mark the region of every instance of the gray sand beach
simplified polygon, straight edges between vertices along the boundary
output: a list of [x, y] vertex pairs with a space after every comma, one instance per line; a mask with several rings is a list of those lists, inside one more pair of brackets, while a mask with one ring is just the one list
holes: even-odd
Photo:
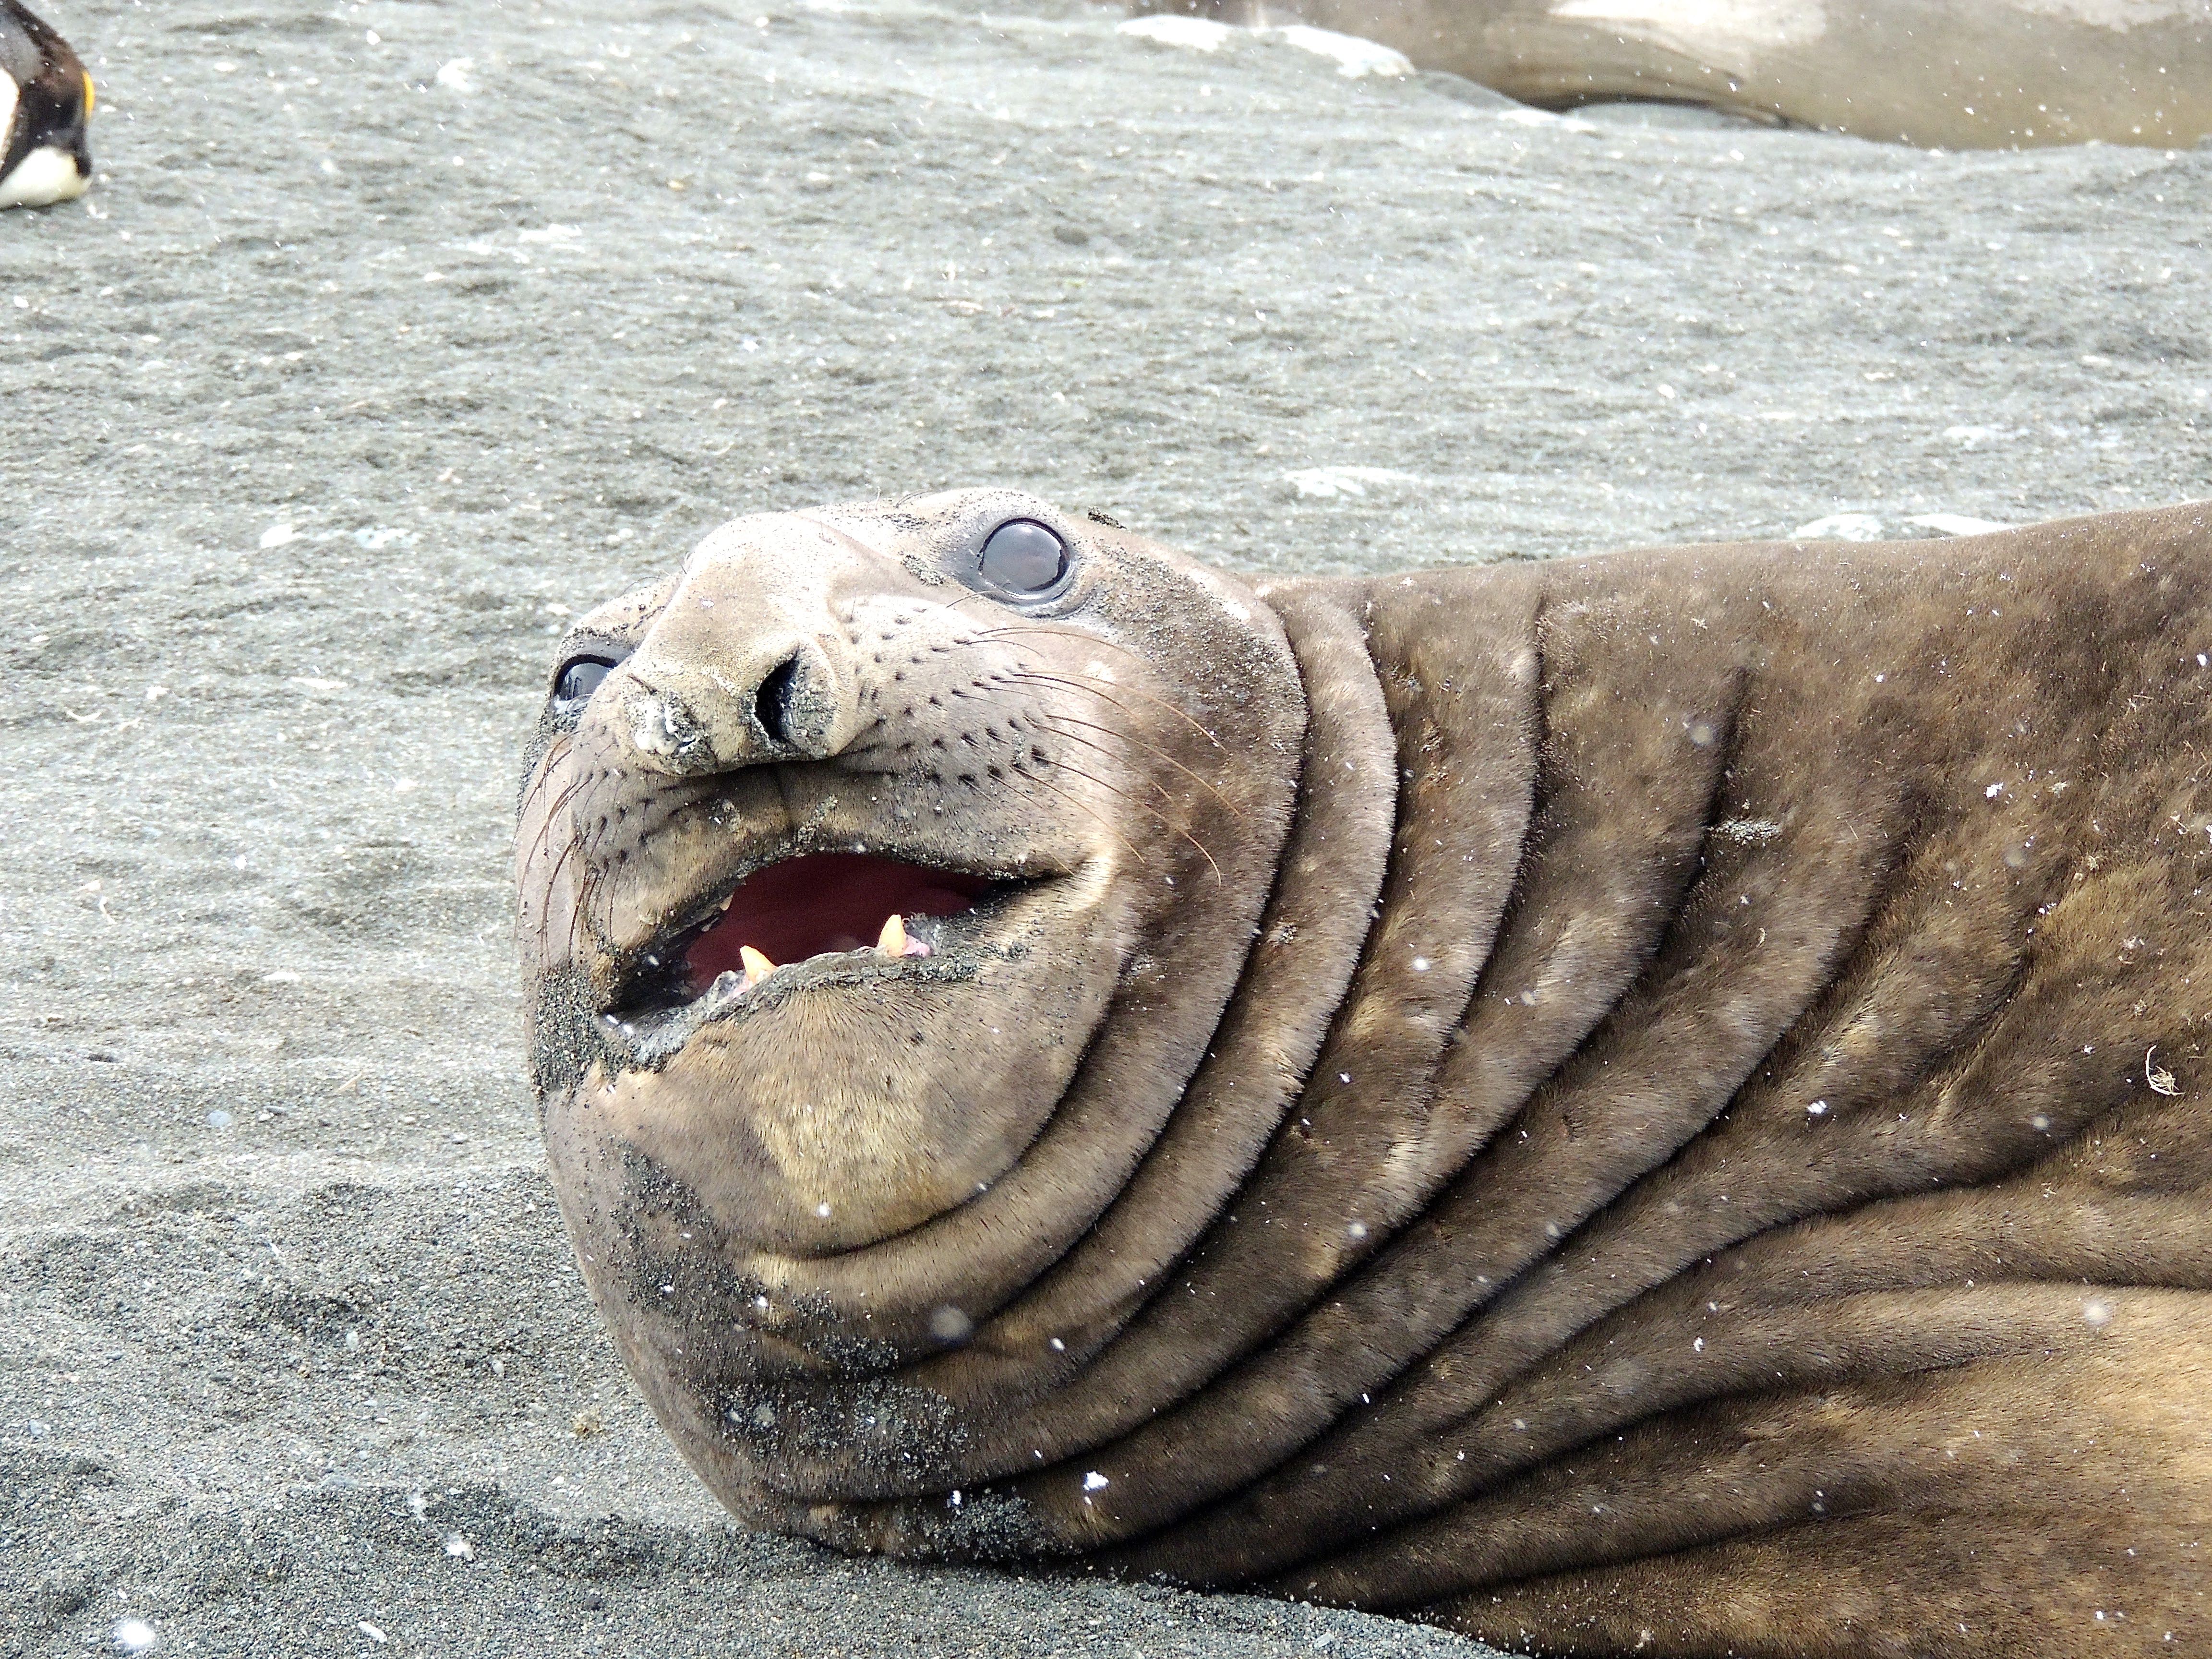
[[46, 8], [100, 80], [94, 192], [56, 210], [0, 214], [0, 570], [8, 615], [0, 752], [9, 796], [0, 883], [0, 1650], [9, 1654], [1372, 1656], [1484, 1652], [1423, 1626], [1164, 1588], [855, 1562], [732, 1528], [643, 1411], [588, 1307], [550, 1201], [522, 1070], [508, 931], [512, 792], [561, 618], [668, 566], [703, 531], [738, 513], [981, 482], [1021, 485], [1246, 570], [1342, 570], [1558, 556], [1662, 540], [1939, 532], [2212, 495], [2212, 148], [1938, 155], [1658, 111], [1540, 114], [1438, 75], [1358, 76], [1278, 36], [1236, 35], [1206, 51], [1117, 31], [1119, 11], [1067, 3], [981, 13], [897, 0], [740, 4], [53, 0]]

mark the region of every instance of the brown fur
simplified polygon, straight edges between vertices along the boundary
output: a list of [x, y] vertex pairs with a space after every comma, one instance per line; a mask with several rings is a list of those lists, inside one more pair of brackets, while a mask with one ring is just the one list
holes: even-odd
[[[1811, 1656], [2193, 1651], [2212, 1644], [2198, 1525], [2212, 1510], [2212, 1147], [2201, 1012], [2212, 961], [2212, 536], [2200, 508], [2110, 516], [1946, 544], [1701, 548], [1244, 590], [1163, 550], [1000, 491], [733, 525], [660, 587], [586, 619], [578, 639], [628, 656], [571, 727], [548, 719], [525, 791], [522, 919], [550, 1154], [588, 1281], [646, 1395], [702, 1477], [749, 1523], [913, 1556], [1056, 1559], [1412, 1613], [1547, 1653]], [[908, 974], [799, 974], [667, 1054], [641, 1057], [597, 1024], [628, 963], [691, 903], [763, 859], [857, 841], [921, 861], [1047, 874], [975, 954]], [[1077, 550], [1082, 590], [1047, 617], [1016, 617], [947, 579], [993, 525], [1016, 515], [1052, 523]], [[767, 749], [745, 710], [770, 664], [799, 661], [792, 742]], [[1023, 768], [961, 781], [929, 756], [1018, 721]]]
[[1416, 65], [1462, 75], [1529, 104], [1558, 108], [1613, 99], [1685, 103], [1874, 139], [1949, 148], [2016, 148], [2096, 141], [2157, 147], [2189, 146], [2212, 131], [2212, 9], [2194, 0], [2159, 9], [2102, 0], [1778, 0], [1718, 8], [1709, 0], [1632, 0], [1569, 6], [1561, 0], [1136, 0], [1133, 11], [1188, 13], [1237, 24], [1307, 23], [1377, 41], [1405, 53]]

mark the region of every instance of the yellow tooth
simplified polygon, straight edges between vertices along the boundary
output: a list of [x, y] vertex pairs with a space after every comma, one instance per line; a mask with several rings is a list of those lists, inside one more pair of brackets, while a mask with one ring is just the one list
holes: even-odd
[[762, 952], [752, 946], [744, 945], [739, 949], [747, 987], [756, 986], [775, 971], [776, 965]]
[[907, 935], [902, 915], [895, 914], [886, 919], [875, 947], [879, 953], [890, 957], [902, 957], [907, 949]]

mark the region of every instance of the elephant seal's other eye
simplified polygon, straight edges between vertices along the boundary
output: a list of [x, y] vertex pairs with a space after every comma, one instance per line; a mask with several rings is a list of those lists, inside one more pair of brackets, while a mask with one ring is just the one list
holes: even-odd
[[980, 574], [987, 584], [1011, 595], [1031, 596], [1054, 587], [1067, 572], [1066, 545], [1051, 529], [1033, 520], [1015, 520], [999, 526], [984, 542], [980, 556]]
[[571, 660], [562, 668], [556, 678], [554, 695], [556, 702], [571, 706], [580, 705], [586, 701], [616, 665], [608, 659], [594, 657], [581, 657]]

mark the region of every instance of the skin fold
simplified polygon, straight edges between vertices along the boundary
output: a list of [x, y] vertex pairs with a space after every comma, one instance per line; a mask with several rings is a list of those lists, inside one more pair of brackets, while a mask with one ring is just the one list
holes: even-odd
[[[910, 1558], [1030, 1562], [1265, 1590], [1432, 1620], [1545, 1654], [1806, 1655], [2186, 1653], [2209, 1642], [2199, 1524], [2212, 1510], [2212, 1122], [2203, 1111], [2212, 848], [2212, 532], [2189, 506], [1944, 542], [1697, 546], [1559, 562], [1248, 586], [1112, 526], [1005, 490], [741, 519], [703, 541], [672, 578], [583, 617], [564, 645], [524, 780], [518, 869], [532, 1060], [555, 1182], [587, 1285], [647, 1400], [700, 1476], [745, 1524]], [[751, 876], [826, 854], [892, 860], [977, 896], [899, 953], [845, 939], [749, 982], [672, 981], [665, 964], [744, 922]], [[992, 536], [1036, 525], [1064, 549], [1064, 574], [1035, 592], [992, 585]]]

